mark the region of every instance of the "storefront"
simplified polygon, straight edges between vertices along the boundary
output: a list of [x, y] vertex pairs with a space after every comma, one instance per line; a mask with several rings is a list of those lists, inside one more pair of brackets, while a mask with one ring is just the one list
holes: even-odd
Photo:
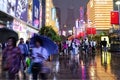
[[114, 30], [112, 34], [111, 32], [109, 35], [110, 39], [110, 43], [111, 47], [110, 46], [110, 51], [120, 51], [120, 30]]
[[24, 38], [24, 40], [27, 40], [28, 39], [27, 32], [27, 25], [16, 19], [14, 19], [13, 22], [13, 30], [17, 32], [19, 36], [19, 38]]
[[40, 28], [39, 18], [40, 14], [39, 15], [40, 9], [40, 4], [39, 0], [2, 0], [0, 3], [0, 28], [5, 27], [12, 29], [18, 33], [19, 37], [20, 38], [24, 38], [24, 40], [26, 40], [31, 37], [34, 33], [38, 33], [39, 28]]
[[29, 26], [27, 26], [27, 34], [28, 38], [30, 38], [35, 34], [33, 33], [38, 33], [38, 30], [35, 29]]

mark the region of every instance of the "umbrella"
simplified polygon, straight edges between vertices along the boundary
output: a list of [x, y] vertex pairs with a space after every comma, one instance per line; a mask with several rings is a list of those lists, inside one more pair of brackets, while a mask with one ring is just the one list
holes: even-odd
[[0, 28], [0, 43], [2, 43], [6, 42], [9, 37], [13, 37], [17, 39], [15, 40], [18, 40], [18, 34], [14, 31], [10, 29], [6, 28]]
[[35, 35], [31, 38], [31, 44], [34, 45], [36, 43], [34, 43], [36, 39], [38, 39], [42, 41], [42, 47], [44, 47], [47, 51], [49, 55], [52, 54], [57, 54], [58, 50], [58, 46], [51, 40], [47, 37], [46, 36], [38, 35], [37, 34]]
[[78, 39], [74, 39], [75, 42], [79, 44], [80, 44], [80, 40]]

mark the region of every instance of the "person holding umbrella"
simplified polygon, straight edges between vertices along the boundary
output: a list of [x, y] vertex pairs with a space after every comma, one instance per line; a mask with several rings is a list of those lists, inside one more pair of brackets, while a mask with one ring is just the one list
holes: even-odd
[[[34, 39], [36, 40], [34, 42], [35, 46], [32, 50], [32, 56], [31, 54], [32, 60], [32, 65], [31, 69], [32, 75], [33, 80], [37, 80], [39, 74], [39, 72], [41, 77], [41, 79], [46, 80], [47, 78], [45, 74], [43, 73], [40, 73], [42, 71], [42, 69], [44, 61], [46, 61], [47, 60], [49, 55], [48, 54], [46, 49], [42, 47], [42, 40], [38, 39]], [[48, 45], [49, 45], [49, 44], [48, 43]]]
[[[51, 65], [52, 67], [51, 63], [49, 64], [48, 58], [50, 58], [48, 57], [54, 54], [57, 54], [58, 52], [58, 47], [51, 39], [46, 36], [35, 34], [34, 34], [32, 38], [30, 40], [30, 44], [31, 44], [33, 48], [32, 49], [31, 58], [32, 56], [31, 68], [32, 66], [31, 70], [33, 79], [36, 80], [37, 80], [38, 74], [40, 73], [42, 79], [45, 80], [47, 79], [46, 73], [49, 73], [49, 69], [51, 72], [51, 68], [50, 65]], [[48, 65], [46, 64], [48, 61]]]

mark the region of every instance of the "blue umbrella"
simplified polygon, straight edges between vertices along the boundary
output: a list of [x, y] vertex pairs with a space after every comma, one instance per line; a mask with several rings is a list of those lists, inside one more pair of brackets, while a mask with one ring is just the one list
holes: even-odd
[[31, 43], [30, 41], [31, 45], [35, 46], [33, 45], [36, 43], [34, 43], [36, 39], [39, 40], [43, 41], [42, 42], [42, 45], [41, 46], [45, 48], [50, 56], [50, 54], [57, 54], [58, 52], [58, 47], [52, 40], [45, 36], [35, 34], [31, 39]]

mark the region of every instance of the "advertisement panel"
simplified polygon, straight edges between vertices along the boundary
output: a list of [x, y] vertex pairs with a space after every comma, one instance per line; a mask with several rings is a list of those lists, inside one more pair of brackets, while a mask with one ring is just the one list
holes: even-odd
[[16, 0], [7, 0], [7, 13], [11, 15], [11, 16], [15, 16], [15, 12], [16, 4]]
[[29, 0], [16, 0], [16, 9], [15, 16], [20, 19], [26, 22], [27, 22], [27, 17], [28, 9], [27, 11], [28, 7], [28, 2], [27, 1]]
[[40, 21], [39, 20], [40, 16], [39, 18], [40, 14], [40, 4], [39, 0], [33, 0], [33, 18], [32, 16], [33, 20], [32, 18], [32, 24], [35, 28], [39, 29]]
[[0, 10], [6, 13], [7, 13], [12, 16], [15, 16], [15, 12], [16, 4], [16, 0], [0, 0]]
[[1, 0], [0, 3], [0, 11], [7, 12], [7, 5], [6, 7], [7, 3], [7, 0]]

